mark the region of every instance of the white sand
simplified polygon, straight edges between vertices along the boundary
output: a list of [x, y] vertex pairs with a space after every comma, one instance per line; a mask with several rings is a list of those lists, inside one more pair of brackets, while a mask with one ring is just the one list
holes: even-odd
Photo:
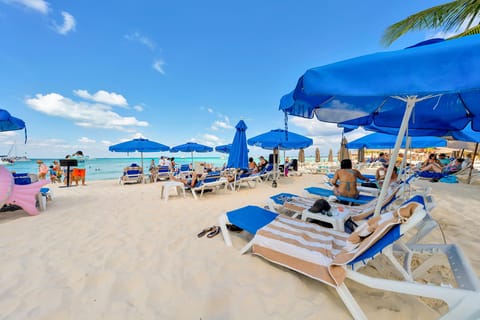
[[[60, 188], [53, 186], [54, 200], [48, 203], [48, 210], [35, 217], [27, 216], [22, 210], [0, 214], [0, 319], [270, 319], [351, 319], [350, 315], [333, 289], [250, 254], [240, 255], [238, 250], [248, 241], [247, 233], [233, 234], [234, 248], [225, 246], [221, 234], [211, 239], [196, 236], [201, 229], [216, 224], [218, 216], [223, 212], [249, 204], [263, 205], [268, 196], [281, 192], [301, 193], [304, 187], [318, 185], [321, 179], [319, 175], [304, 175], [300, 177], [282, 178], [276, 190], [267, 182], [252, 189], [243, 188], [238, 192], [221, 192], [205, 194], [204, 198], [196, 201], [187, 192], [187, 198], [172, 196], [166, 204], [160, 198], [160, 183], [122, 186], [115, 181], [90, 182], [84, 187]], [[447, 241], [459, 244], [464, 250], [476, 272], [480, 275], [480, 257], [478, 253], [480, 230], [478, 186], [424, 182], [432, 186], [438, 206], [432, 214], [442, 226]], [[439, 316], [417, 298], [397, 295], [367, 289], [350, 281], [346, 282], [367, 315], [373, 319], [433, 319]], [[389, 265], [376, 258], [374, 265], [366, 268], [366, 272], [388, 274], [393, 273]], [[442, 241], [441, 233], [436, 229], [427, 240]]]

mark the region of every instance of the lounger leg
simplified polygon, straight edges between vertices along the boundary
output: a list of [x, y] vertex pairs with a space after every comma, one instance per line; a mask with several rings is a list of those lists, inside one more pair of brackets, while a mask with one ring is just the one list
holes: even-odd
[[[413, 278], [412, 278], [411, 274], [408, 273], [398, 261], [393, 254], [392, 246], [389, 246], [383, 250], [383, 254], [387, 257], [395, 268], [403, 277], [406, 281], [413, 282]], [[406, 258], [407, 259], [411, 260], [408, 256], [408, 252]]]
[[222, 214], [219, 218], [219, 223], [221, 230], [222, 235], [225, 242], [227, 246], [232, 246], [232, 243], [230, 235], [226, 225], [228, 223], [228, 219], [226, 215], [227, 214]]
[[429, 285], [375, 278], [347, 269], [347, 278], [357, 282], [370, 288], [418, 296], [426, 297], [443, 300], [449, 305], [449, 313], [445, 315], [440, 319], [477, 319], [480, 314], [478, 303], [480, 296], [480, 292], [454, 288], [441, 287], [436, 285]]
[[338, 287], [336, 288], [337, 292], [347, 308], [353, 317], [357, 320], [367, 320], [367, 318], [360, 307], [356, 301], [353, 297], [351, 293], [344, 283]]
[[247, 243], [240, 251], [240, 252], [242, 255], [249, 251], [253, 245], [254, 239], [253, 239]]

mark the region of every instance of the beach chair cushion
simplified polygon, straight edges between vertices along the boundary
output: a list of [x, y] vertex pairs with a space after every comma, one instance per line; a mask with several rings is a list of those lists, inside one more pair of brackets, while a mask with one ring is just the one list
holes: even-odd
[[[401, 207], [396, 211], [385, 213], [376, 218], [373, 224], [367, 223], [371, 233], [365, 237], [360, 242], [350, 241], [353, 235], [318, 226], [314, 224], [297, 220], [281, 215], [277, 216], [274, 220], [256, 232], [253, 242], [252, 252], [268, 260], [287, 267], [331, 286], [337, 287], [342, 284], [346, 276], [345, 266], [370, 248], [396, 225], [403, 223], [409, 218], [399, 216], [401, 212], [412, 212], [418, 209], [423, 210], [423, 205], [416, 203], [410, 203]], [[390, 243], [396, 239], [394, 232], [391, 239], [384, 239]], [[355, 232], [362, 232], [363, 227], [359, 226]]]
[[[358, 198], [353, 198], [340, 196], [336, 196], [337, 200], [342, 201], [349, 203], [356, 204], [365, 204], [375, 199], [377, 197], [360, 194]], [[304, 189], [305, 190], [309, 193], [317, 196], [329, 198], [330, 196], [334, 196], [333, 190], [316, 187], [309, 187]]]

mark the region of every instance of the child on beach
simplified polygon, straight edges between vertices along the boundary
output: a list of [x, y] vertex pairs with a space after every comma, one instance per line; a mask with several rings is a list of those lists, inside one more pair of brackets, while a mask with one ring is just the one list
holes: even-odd
[[37, 163], [39, 166], [38, 176], [39, 180], [43, 180], [46, 179], [46, 174], [47, 174], [49, 170], [47, 166], [44, 164], [42, 160], [37, 160]]
[[51, 183], [56, 183], [57, 181], [57, 174], [55, 170], [53, 165], [50, 165], [49, 168], [50, 179]]

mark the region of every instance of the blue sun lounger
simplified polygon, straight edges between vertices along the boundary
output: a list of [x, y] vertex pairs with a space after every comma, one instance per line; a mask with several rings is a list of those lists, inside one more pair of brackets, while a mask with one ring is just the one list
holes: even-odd
[[[417, 206], [411, 217], [404, 222], [389, 228], [381, 228], [372, 234], [372, 240], [368, 235], [359, 247], [363, 248], [355, 254], [351, 251], [354, 256], [343, 264], [330, 264], [330, 268], [342, 268], [346, 278], [374, 289], [444, 300], [449, 308], [448, 313], [443, 315], [441, 319], [478, 319], [480, 308], [478, 304], [480, 297], [480, 284], [476, 274], [460, 248], [454, 244], [440, 245], [420, 245], [402, 246], [410, 254], [430, 252], [432, 256], [414, 270], [411, 269], [411, 258], [406, 258], [403, 267], [392, 254], [393, 243], [399, 244], [401, 236], [419, 224], [427, 214], [422, 196], [416, 196], [401, 205], [406, 207], [411, 202], [416, 202]], [[310, 246], [319, 246], [310, 240], [324, 238], [328, 229], [309, 223], [289, 218], [256, 206], [248, 206], [225, 213], [218, 218], [225, 242], [229, 246], [233, 245], [226, 224], [231, 223], [254, 235], [260, 233], [241, 250], [242, 254], [246, 252], [253, 246], [259, 246], [254, 253], [268, 260], [303, 274], [313, 279], [334, 287], [342, 301], [355, 319], [368, 319], [344, 282], [329, 283], [317, 269], [326, 267], [323, 261], [321, 250], [313, 250]], [[414, 279], [425, 273], [433, 266], [438, 265], [438, 253], [442, 253], [446, 257], [457, 282], [457, 287], [447, 287], [440, 285], [416, 283]], [[397, 280], [378, 278], [358, 272], [354, 269], [375, 256], [382, 251], [405, 280]], [[263, 255], [272, 250], [273, 255]], [[336, 232], [338, 236], [343, 237], [342, 233]], [[346, 254], [341, 252], [340, 257]], [[269, 233], [274, 235], [269, 237]]]
[[351, 204], [349, 205], [356, 204], [365, 204], [375, 199], [377, 197], [365, 195], [360, 194], [358, 198], [352, 198], [340, 196], [336, 196], [334, 195], [333, 190], [316, 187], [309, 187], [304, 189], [305, 191], [311, 195], [318, 196], [318, 197], [327, 198], [331, 196], [335, 196], [337, 200], [345, 202]]

